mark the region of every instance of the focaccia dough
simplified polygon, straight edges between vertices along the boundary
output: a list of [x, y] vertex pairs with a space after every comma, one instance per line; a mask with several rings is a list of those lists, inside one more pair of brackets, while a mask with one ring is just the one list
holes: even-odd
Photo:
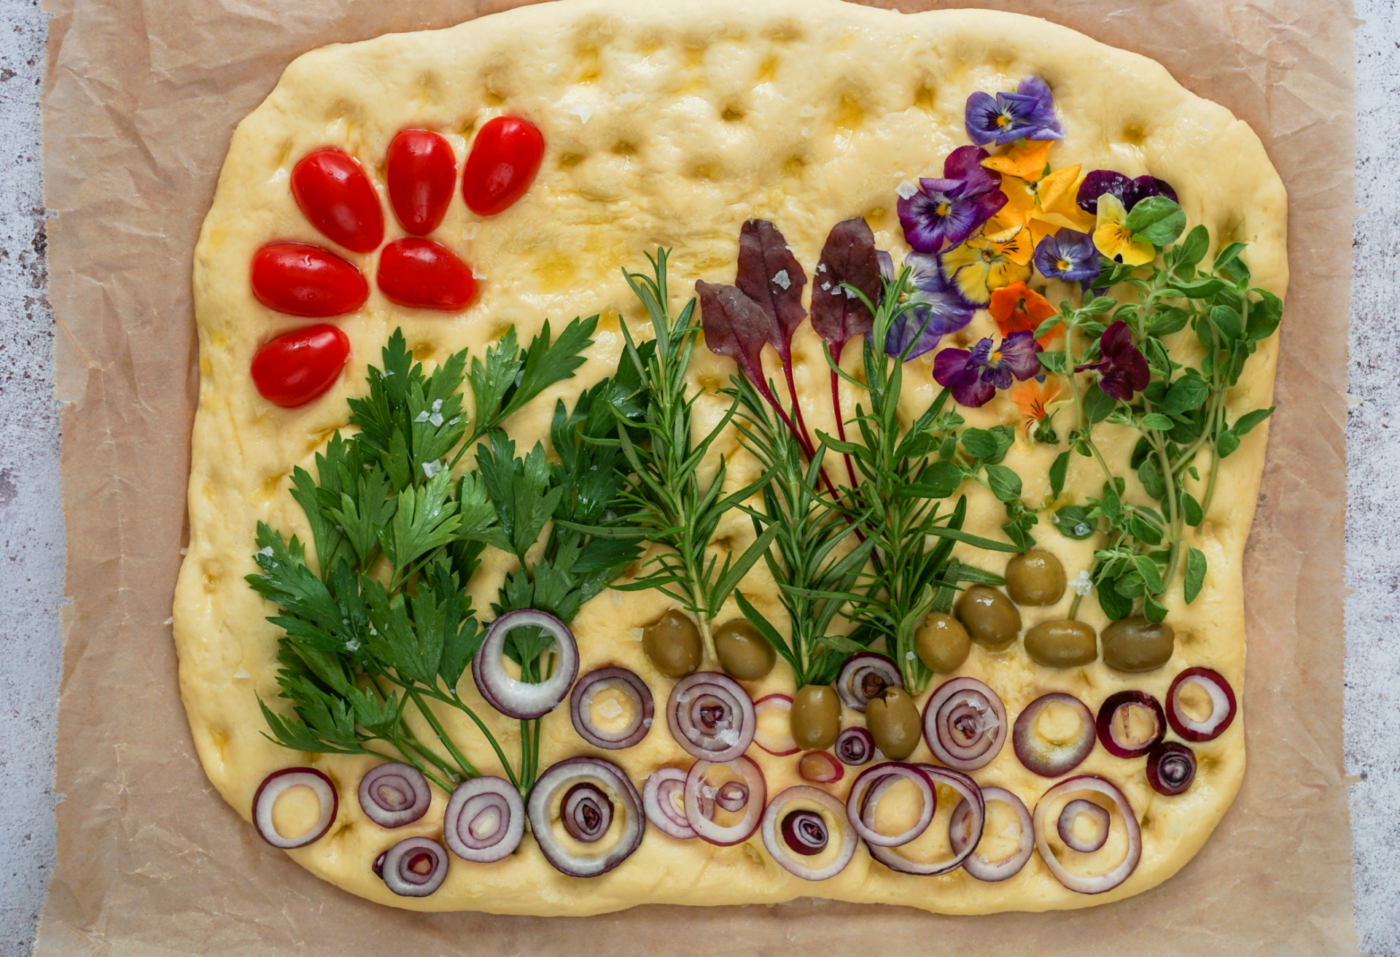
[[[290, 856], [348, 892], [402, 908], [558, 915], [589, 915], [646, 903], [724, 904], [780, 902], [808, 894], [960, 914], [1081, 907], [1138, 894], [1171, 876], [1199, 850], [1232, 802], [1245, 771], [1243, 715], [1217, 740], [1195, 746], [1201, 770], [1188, 794], [1163, 799], [1147, 786], [1141, 760], [1124, 762], [1098, 747], [1079, 770], [1118, 782], [1142, 821], [1145, 851], [1135, 875], [1113, 892], [1092, 898], [1062, 888], [1036, 855], [1014, 880], [986, 885], [959, 871], [936, 879], [896, 875], [861, 850], [843, 874], [820, 884], [797, 880], [768, 857], [758, 836], [730, 849], [670, 839], [651, 828], [636, 855], [607, 875], [586, 881], [557, 874], [527, 837], [519, 853], [495, 865], [453, 861], [445, 885], [427, 899], [396, 898], [369, 868], [377, 854], [405, 836], [440, 836], [445, 794], [418, 823], [388, 832], [363, 817], [353, 790], [372, 760], [290, 752], [266, 740], [257, 696], [276, 706], [274, 610], [248, 587], [257, 520], [307, 540], [306, 521], [288, 493], [292, 467], [314, 468], [314, 454], [349, 417], [345, 399], [363, 392], [365, 369], [399, 325], [418, 357], [431, 364], [464, 347], [477, 356], [512, 323], [526, 342], [545, 321], [602, 313], [597, 341], [578, 376], [547, 391], [508, 425], [518, 444], [546, 437], [551, 407], [612, 371], [620, 354], [619, 312], [637, 329], [643, 318], [619, 271], [646, 268], [644, 252], [672, 246], [674, 307], [692, 294], [694, 280], [733, 281], [740, 223], [753, 216], [775, 221], [810, 275], [830, 226], [862, 214], [897, 260], [906, 249], [893, 206], [900, 181], [939, 173], [944, 155], [965, 142], [963, 107], [970, 92], [1008, 90], [1029, 73], [1048, 81], [1067, 132], [1052, 162], [1157, 176], [1173, 184], [1191, 224], [1207, 224], [1216, 243], [1243, 240], [1257, 285], [1285, 293], [1286, 193], [1257, 136], [1224, 108], [1188, 93], [1158, 64], [1037, 19], [978, 10], [904, 14], [827, 0], [570, 0], [513, 10], [440, 31], [396, 35], [313, 51], [291, 63], [272, 95], [237, 127], [199, 243], [193, 271], [201, 376], [189, 489], [190, 539], [174, 602], [182, 694], [201, 762], [223, 797], [247, 818], [255, 789], [271, 770], [310, 762], [341, 788], [340, 815], [328, 836]], [[326, 243], [298, 211], [287, 184], [292, 165], [310, 149], [335, 145], [361, 160], [385, 203], [383, 155], [395, 132], [409, 126], [442, 131], [463, 161], [472, 129], [503, 112], [528, 117], [543, 130], [548, 148], [536, 183], [514, 208], [483, 221], [456, 198], [435, 236], [472, 264], [481, 281], [479, 297], [460, 315], [397, 308], [372, 289], [367, 305], [335, 322], [351, 337], [354, 355], [336, 387], [304, 409], [281, 410], [259, 397], [247, 370], [257, 347], [305, 321], [271, 312], [253, 298], [248, 279], [252, 254], [272, 239]], [[1163, 698], [1172, 677], [1187, 666], [1211, 666], [1242, 689], [1245, 641], [1240, 561], [1254, 512], [1267, 432], [1257, 427], [1223, 466], [1213, 505], [1195, 543], [1210, 559], [1206, 589], [1188, 609], [1174, 587], [1167, 605], [1178, 637], [1175, 658], [1159, 671], [1132, 677], [1097, 664], [1064, 672], [1032, 665], [1019, 648], [993, 655], [976, 647], [960, 673], [986, 680], [1004, 699], [1010, 720], [1045, 691], [1071, 691], [1095, 709], [1113, 691], [1136, 687]], [[639, 628], [669, 606], [662, 594], [606, 592], [587, 605], [574, 623], [585, 671], [611, 663], [637, 671], [663, 705], [670, 687], [642, 654]], [[793, 349], [811, 428], [833, 431], [820, 343], [805, 325]], [[1270, 404], [1278, 338], [1263, 343], [1229, 401], [1229, 418]], [[689, 763], [659, 721], [641, 745], [611, 754], [639, 786], [658, 765]], [[1030, 808], [1050, 783], [1021, 768], [1009, 744], [976, 779], [1014, 789]], [[1054, 450], [1021, 438], [1008, 461], [1026, 480], [1026, 502], [1043, 501]], [[544, 720], [543, 765], [587, 750], [562, 709]], [[1092, 562], [1092, 542], [1071, 542], [1042, 521], [1037, 538], [1074, 575]], [[907, 411], [917, 415], [936, 394], [929, 355], [910, 363]], [[996, 537], [1002, 506], [975, 488], [967, 528]], [[770, 796], [798, 781], [795, 762], [750, 749], [767, 771]], [[691, 375], [696, 386], [718, 387], [734, 367], [700, 348]], [[471, 586], [477, 608], [487, 608], [506, 567], [496, 554]], [[966, 416], [973, 426], [1017, 421], [1016, 408], [1003, 396]], [[452, 729], [486, 773], [500, 773], [489, 750], [465, 722]], [[1094, 494], [1100, 481], [1088, 460], [1076, 458], [1066, 498]], [[1099, 429], [1105, 452], [1123, 474], [1132, 440], [1110, 427]], [[744, 588], [766, 612], [779, 614], [771, 581], [756, 571]], [[995, 329], [982, 312], [947, 344], [965, 345]], [[1064, 615], [1072, 592], [1056, 607], [1024, 610], [1026, 626]], [[793, 691], [782, 664], [751, 692]], [[743, 545], [748, 519], [736, 513], [720, 533]], [[373, 277], [376, 256], [339, 251]], [[999, 572], [1001, 557], [968, 552], [969, 561]], [[1106, 622], [1091, 599], [1080, 615], [1099, 629]], [[496, 721], [510, 754], [513, 722]]]

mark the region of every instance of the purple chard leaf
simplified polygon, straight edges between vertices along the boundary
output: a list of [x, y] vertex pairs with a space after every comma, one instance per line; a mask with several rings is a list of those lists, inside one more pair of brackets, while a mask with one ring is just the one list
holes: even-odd
[[785, 366], [790, 365], [792, 338], [807, 314], [802, 302], [803, 292], [807, 279], [801, 266], [781, 233], [772, 223], [765, 220], [749, 220], [742, 226], [739, 243], [737, 287], [764, 310], [770, 321], [769, 339]]
[[877, 302], [882, 288], [880, 267], [872, 232], [863, 218], [857, 217], [838, 224], [829, 232], [813, 282], [811, 321], [814, 329], [827, 344], [834, 358], [839, 359], [843, 347], [850, 339], [865, 335], [873, 326], [873, 315], [860, 299], [842, 287], [843, 282], [861, 291], [872, 303]]

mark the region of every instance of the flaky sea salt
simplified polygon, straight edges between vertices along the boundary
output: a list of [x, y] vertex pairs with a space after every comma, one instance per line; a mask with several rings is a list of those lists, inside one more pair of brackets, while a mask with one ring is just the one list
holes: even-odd
[[246, 679], [250, 677], [249, 672], [242, 668], [240, 668], [232, 674], [235, 679]]
[[581, 104], [568, 108], [567, 112], [578, 117], [582, 123], [586, 124], [591, 116], [593, 111], [589, 106]]
[[787, 290], [792, 284], [787, 270], [781, 270], [773, 276], [772, 280], [773, 284], [778, 286], [782, 289]]
[[422, 463], [422, 469], [426, 478], [431, 479], [442, 470], [442, 464], [438, 461], [431, 461]]
[[623, 713], [623, 709], [619, 702], [615, 700], [606, 700], [597, 707], [597, 712], [605, 718], [615, 718], [619, 716]]
[[1079, 596], [1083, 597], [1088, 595], [1092, 589], [1092, 581], [1087, 570], [1081, 570], [1075, 578], [1070, 581], [1071, 586]]
[[914, 196], [918, 191], [917, 185], [908, 180], [903, 180], [896, 186], [896, 192], [899, 197], [907, 200]]

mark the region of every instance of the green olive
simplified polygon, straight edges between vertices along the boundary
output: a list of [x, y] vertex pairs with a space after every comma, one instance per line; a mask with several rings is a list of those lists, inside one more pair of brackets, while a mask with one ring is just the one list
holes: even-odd
[[721, 626], [714, 634], [714, 638], [718, 659], [725, 672], [739, 680], [758, 680], [767, 675], [773, 667], [776, 659], [774, 648], [750, 623], [743, 619], [733, 619]]
[[1102, 633], [1103, 655], [1106, 664], [1118, 671], [1133, 673], [1150, 671], [1161, 667], [1171, 658], [1174, 648], [1174, 629], [1166, 623], [1151, 623], [1141, 616], [1134, 616], [1110, 624]]
[[1021, 619], [1019, 611], [1005, 595], [989, 586], [975, 585], [966, 590], [956, 606], [956, 615], [968, 632], [971, 639], [989, 650], [997, 651], [1005, 649], [1014, 641], [1021, 629]]
[[672, 609], [656, 621], [645, 627], [643, 634], [643, 649], [652, 663], [663, 675], [676, 680], [696, 671], [702, 662], [702, 647], [698, 629], [692, 619], [677, 609]]
[[1042, 622], [1029, 629], [1024, 639], [1025, 650], [1032, 660], [1047, 667], [1068, 668], [1089, 664], [1098, 657], [1096, 631], [1086, 623], [1068, 618]]
[[805, 750], [819, 750], [830, 748], [841, 730], [841, 709], [840, 700], [834, 688], [824, 685], [808, 685], [796, 691], [790, 713], [791, 732], [797, 746]]
[[1055, 556], [1042, 550], [1032, 550], [1014, 556], [1008, 564], [1005, 573], [1007, 593], [1018, 605], [1031, 606], [1042, 606], [1055, 603], [1063, 596], [1066, 586], [1066, 578], [1063, 566]]
[[868, 703], [866, 713], [867, 728], [873, 737], [876, 747], [889, 759], [899, 761], [903, 760], [913, 753], [920, 741], [922, 724], [918, 710], [910, 696], [901, 688], [889, 686], [883, 692]]
[[915, 650], [922, 663], [935, 673], [949, 673], [961, 666], [968, 656], [970, 649], [970, 638], [967, 631], [959, 621], [950, 615], [935, 612], [930, 614], [925, 623], [916, 636]]

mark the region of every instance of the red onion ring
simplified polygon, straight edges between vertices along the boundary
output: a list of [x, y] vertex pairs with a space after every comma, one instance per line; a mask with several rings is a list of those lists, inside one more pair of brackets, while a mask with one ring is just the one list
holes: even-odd
[[835, 688], [842, 703], [855, 711], [864, 713], [869, 702], [882, 694], [887, 686], [903, 687], [902, 675], [893, 661], [886, 656], [872, 652], [863, 652], [852, 656], [843, 665], [835, 683]]
[[[376, 861], [380, 875], [389, 889], [398, 896], [413, 897], [426, 897], [434, 893], [444, 881], [448, 872], [448, 856], [446, 850], [437, 842], [425, 837], [415, 837], [398, 842]], [[429, 868], [425, 872], [419, 869], [425, 865]]]
[[604, 836], [611, 825], [613, 816], [613, 804], [595, 784], [585, 782], [575, 784], [566, 792], [560, 808], [561, 822], [570, 836], [581, 842], [588, 843], [596, 842]]
[[386, 828], [397, 828], [418, 820], [425, 815], [431, 803], [431, 791], [423, 774], [412, 766], [400, 763], [383, 763], [373, 768], [362, 778], [357, 791], [359, 803], [366, 816], [375, 823]]
[[923, 717], [923, 736], [934, 756], [950, 767], [964, 771], [976, 770], [989, 764], [1001, 750], [1007, 733], [1007, 721], [1004, 706], [998, 695], [987, 685], [973, 678], [963, 677], [950, 680], [941, 685], [928, 700]]
[[[971, 778], [955, 770], [928, 765], [917, 765], [916, 769], [924, 774], [929, 782], [936, 801], [936, 785], [942, 784], [954, 790], [969, 807], [969, 820], [963, 823], [969, 837], [967, 846], [959, 847], [954, 843], [951, 825], [949, 835], [953, 856], [944, 862], [922, 863], [912, 861], [897, 852], [893, 847], [870, 845], [869, 850], [874, 859], [899, 872], [920, 876], [937, 876], [951, 872], [964, 864], [970, 858], [981, 839], [985, 824], [985, 802], [981, 790]], [[865, 811], [873, 816], [873, 800]], [[881, 781], [877, 789], [886, 783]]]
[[[602, 758], [576, 757], [560, 761], [539, 776], [526, 801], [527, 814], [533, 834], [546, 860], [560, 872], [572, 877], [596, 877], [612, 869], [632, 854], [640, 844], [646, 830], [641, 797], [620, 767]], [[615, 806], [620, 805], [624, 823], [618, 841], [609, 849], [597, 854], [579, 854], [564, 846], [554, 833], [552, 820], [553, 800], [556, 794], [581, 782], [592, 782]]]
[[[1037, 804], [1034, 814], [1034, 820], [1037, 849], [1046, 865], [1059, 882], [1069, 889], [1084, 894], [1104, 893], [1122, 884], [1135, 870], [1140, 860], [1142, 849], [1141, 831], [1131, 805], [1119, 789], [1108, 781], [1095, 775], [1080, 775], [1063, 781], [1046, 791]], [[1051, 851], [1048, 840], [1049, 822], [1045, 819], [1054, 800], [1061, 795], [1079, 791], [1093, 791], [1109, 797], [1118, 807], [1126, 829], [1128, 848], [1123, 860], [1110, 871], [1097, 877], [1084, 877], [1071, 873]]]
[[814, 783], [829, 784], [840, 781], [844, 775], [844, 766], [826, 751], [812, 751], [803, 755], [798, 764], [799, 775], [805, 780]]
[[[776, 756], [785, 756], [793, 754], [800, 750], [790, 732], [790, 723], [786, 716], [790, 714], [793, 700], [789, 695], [775, 693], [763, 697], [754, 702], [754, 707], [756, 716], [754, 742], [765, 751]], [[785, 728], [789, 728], [780, 735], [765, 730], [762, 726], [762, 717], [765, 712], [774, 709], [781, 710], [785, 715], [783, 723]]]
[[726, 763], [744, 754], [754, 737], [757, 721], [753, 703], [744, 689], [730, 677], [716, 672], [697, 672], [682, 679], [673, 687], [667, 707], [668, 726], [674, 740], [692, 756], [717, 763]]
[[873, 737], [865, 727], [854, 726], [845, 729], [839, 734], [834, 745], [835, 756], [844, 764], [850, 766], [861, 766], [873, 760], [877, 752]]
[[[821, 789], [805, 785], [799, 785], [788, 788], [775, 797], [764, 814], [761, 828], [763, 843], [776, 862], [796, 876], [809, 881], [826, 880], [841, 872], [853, 858], [858, 842], [855, 831], [849, 826], [844, 807], [839, 800]], [[821, 806], [835, 820], [843, 823], [841, 844], [834, 860], [820, 868], [810, 868], [797, 858], [813, 856], [825, 849], [829, 841], [829, 823], [820, 815], [811, 811], [786, 812], [788, 805], [799, 800], [810, 801]]]
[[[508, 717], [526, 720], [538, 718], [550, 712], [562, 702], [578, 674], [579, 658], [577, 644], [571, 631], [560, 619], [548, 613], [532, 609], [522, 609], [504, 613], [495, 619], [489, 627], [482, 645], [472, 660], [473, 678], [482, 696], [498, 711]], [[552, 676], [539, 683], [524, 682], [511, 677], [502, 663], [506, 637], [513, 630], [522, 627], [538, 627], [555, 639], [558, 660]]]
[[[846, 803], [847, 818], [855, 833], [873, 847], [895, 847], [914, 841], [926, 830], [936, 811], [936, 795], [932, 781], [919, 767], [899, 762], [887, 762], [865, 769], [853, 782]], [[907, 831], [895, 835], [885, 835], [875, 829], [872, 823], [879, 802], [896, 782], [902, 779], [909, 780], [918, 789], [922, 802], [920, 817]]]
[[643, 804], [646, 816], [650, 822], [667, 835], [683, 840], [690, 839], [697, 836], [685, 817], [684, 810], [675, 807], [674, 798], [677, 793], [683, 794], [687, 772], [678, 768], [664, 767], [654, 772], [648, 779], [643, 790]]
[[[330, 778], [319, 770], [308, 767], [294, 767], [276, 771], [266, 777], [257, 789], [253, 801], [253, 823], [260, 836], [272, 846], [283, 849], [293, 849], [312, 844], [328, 831], [338, 812], [338, 793]], [[319, 808], [318, 821], [304, 834], [291, 838], [283, 837], [276, 829], [273, 822], [273, 808], [278, 798], [289, 789], [298, 786], [308, 787], [317, 797]]]
[[[1095, 716], [1084, 703], [1072, 695], [1057, 692], [1043, 695], [1030, 703], [1016, 719], [1012, 732], [1013, 748], [1018, 759], [1029, 770], [1044, 777], [1058, 777], [1071, 771], [1085, 760], [1093, 749], [1096, 738]], [[1066, 742], [1051, 741], [1039, 734], [1037, 724], [1045, 708], [1056, 704], [1067, 706], [1075, 711], [1080, 721], [1079, 730], [1073, 738]]]
[[1165, 796], [1173, 796], [1183, 793], [1190, 788], [1196, 774], [1197, 764], [1194, 753], [1186, 746], [1173, 742], [1161, 742], [1148, 753], [1146, 769], [1149, 784], [1159, 793]]
[[[1173, 730], [1186, 741], [1199, 742], [1212, 740], [1227, 730], [1236, 716], [1237, 704], [1235, 695], [1229, 683], [1219, 673], [1207, 668], [1197, 667], [1185, 670], [1174, 679], [1167, 696], [1167, 718]], [[1204, 689], [1211, 699], [1212, 713], [1203, 721], [1193, 720], [1180, 706], [1179, 693], [1186, 684], [1193, 684]]]
[[[687, 774], [684, 791], [684, 806], [687, 823], [701, 839], [719, 846], [731, 846], [747, 840], [759, 827], [764, 811], [767, 791], [765, 778], [759, 765], [748, 757], [742, 755], [730, 761], [718, 762], [703, 759], [696, 762]], [[725, 826], [712, 821], [713, 801], [701, 792], [706, 788], [705, 775], [713, 766], [723, 766], [743, 778], [749, 793], [742, 818], [736, 824]], [[711, 805], [707, 812], [706, 803]]]
[[[1071, 849], [1083, 853], [1091, 853], [1100, 849], [1107, 841], [1111, 824], [1109, 812], [1099, 805], [1085, 799], [1075, 799], [1065, 805], [1057, 821], [1057, 831], [1062, 841]], [[1082, 815], [1088, 817], [1095, 827], [1095, 835], [1087, 840], [1079, 838], [1074, 832], [1075, 820]]]
[[444, 842], [451, 851], [462, 859], [477, 863], [490, 863], [503, 859], [515, 852], [523, 837], [526, 817], [524, 803], [518, 791], [507, 780], [492, 776], [470, 778], [456, 788], [448, 802], [444, 817]]
[[[624, 749], [635, 745], [645, 738], [653, 722], [654, 704], [649, 687], [634, 673], [621, 667], [607, 667], [590, 672], [577, 682], [571, 695], [571, 719], [578, 734], [595, 747], [610, 750]], [[618, 690], [631, 700], [632, 716], [626, 727], [614, 732], [606, 732], [597, 727], [592, 718], [591, 706], [594, 695], [605, 690]]]
[[[984, 820], [983, 827], [985, 831], [985, 804], [1000, 802], [1009, 806], [1016, 815], [1021, 829], [1018, 849], [1009, 857], [997, 862], [988, 861], [975, 852], [977, 844], [972, 844], [973, 852], [963, 860], [963, 870], [979, 881], [996, 882], [1007, 880], [1020, 872], [1033, 854], [1035, 846], [1034, 827], [1030, 812], [1015, 794], [1003, 788], [988, 786], [980, 789], [984, 800]], [[974, 807], [964, 798], [956, 807], [950, 820], [950, 841], [955, 851], [963, 851], [971, 841], [971, 828], [968, 823]]]
[[[1096, 727], [1099, 740], [1110, 753], [1119, 758], [1135, 758], [1147, 753], [1150, 749], [1163, 739], [1166, 729], [1166, 723], [1162, 708], [1154, 697], [1144, 692], [1129, 689], [1110, 695], [1102, 704], [1097, 716]], [[1155, 724], [1155, 729], [1150, 739], [1141, 742], [1119, 739], [1113, 721], [1120, 711], [1127, 708], [1138, 708], [1147, 710]]]
[[731, 812], [737, 812], [741, 810], [747, 805], [749, 798], [749, 791], [747, 786], [734, 781], [730, 781], [721, 786], [716, 793], [714, 800], [716, 805], [723, 810]]

